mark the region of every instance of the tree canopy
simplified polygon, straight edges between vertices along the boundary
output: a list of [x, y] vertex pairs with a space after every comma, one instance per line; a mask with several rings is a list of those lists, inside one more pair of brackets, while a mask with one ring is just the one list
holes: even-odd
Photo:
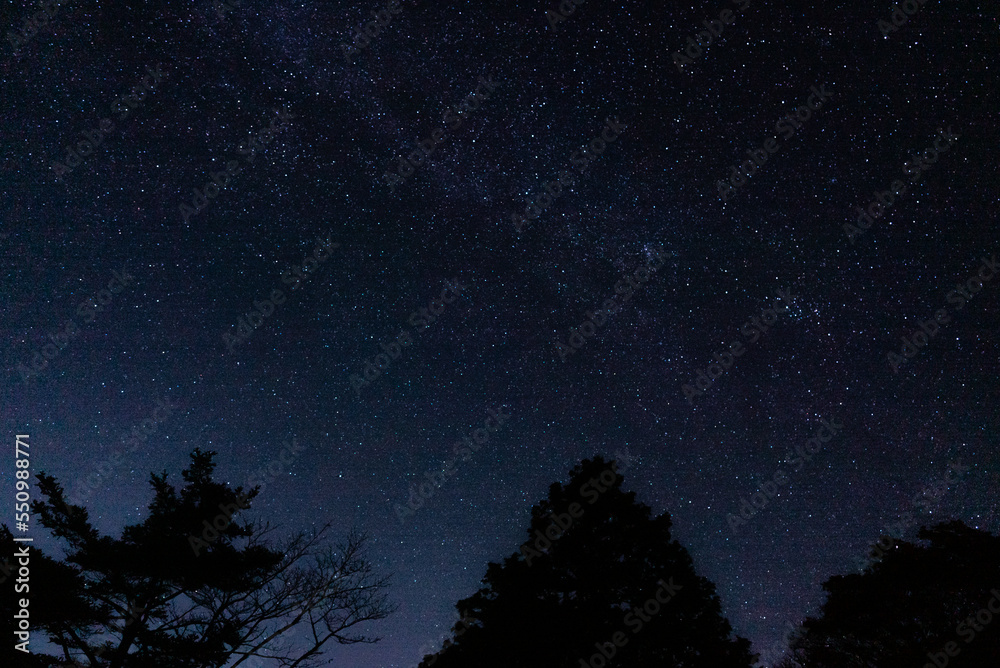
[[[22, 666], [80, 666], [91, 668], [181, 668], [238, 666], [254, 659], [253, 665], [300, 666], [316, 665], [331, 640], [341, 644], [378, 641], [359, 632], [359, 624], [384, 618], [393, 611], [384, 594], [388, 580], [377, 576], [362, 554], [366, 537], [352, 531], [341, 544], [329, 543], [330, 524], [280, 540], [273, 539], [274, 531], [268, 524], [237, 519], [250, 508], [259, 489], [232, 488], [212, 480], [215, 453], [196, 449], [182, 475], [185, 485], [178, 491], [167, 481], [167, 472], [150, 476], [154, 497], [143, 522], [125, 527], [119, 539], [101, 535], [92, 527], [86, 508], [66, 503], [62, 486], [42, 471], [36, 476], [43, 499], [31, 505], [41, 524], [64, 544], [66, 556], [60, 560], [31, 548], [31, 629], [42, 632], [58, 654], [37, 653], [37, 639], [32, 639], [31, 655], [15, 651]], [[5, 554], [12, 554], [16, 546], [8, 526], [1, 526], [0, 539]], [[14, 616], [14, 600], [4, 595], [2, 614]]]
[[921, 529], [918, 535], [927, 545], [893, 539], [884, 557], [868, 566], [863, 573], [830, 577], [823, 586], [828, 595], [819, 616], [806, 618], [790, 644], [792, 653], [782, 666], [800, 665], [809, 668], [828, 668], [850, 666], [877, 668], [903, 666], [941, 668], [953, 662], [958, 666], [1000, 666], [1000, 618], [1000, 588], [1000, 538], [969, 527], [957, 520]]
[[456, 605], [463, 622], [456, 624], [452, 637], [438, 653], [424, 657], [420, 668], [486, 667], [619, 666], [683, 666], [711, 668], [747, 668], [753, 663], [747, 639], [733, 637], [712, 583], [696, 574], [689, 552], [670, 536], [670, 514], [653, 517], [650, 508], [635, 501], [635, 494], [621, 491], [622, 478], [614, 463], [596, 457], [573, 468], [568, 484], [551, 484], [549, 495], [532, 509], [527, 541], [501, 564], [489, 563], [481, 590]]

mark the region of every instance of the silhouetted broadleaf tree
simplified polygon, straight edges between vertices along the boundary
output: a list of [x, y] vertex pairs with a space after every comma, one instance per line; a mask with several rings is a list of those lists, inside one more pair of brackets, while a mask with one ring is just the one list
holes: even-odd
[[[305, 666], [317, 664], [328, 642], [349, 643], [378, 641], [355, 632], [358, 624], [386, 617], [392, 611], [384, 596], [387, 580], [374, 577], [371, 565], [361, 555], [365, 537], [352, 532], [344, 543], [334, 546], [326, 542], [330, 524], [271, 546], [268, 525], [238, 521], [259, 490], [233, 489], [212, 480], [215, 453], [195, 450], [183, 475], [185, 486], [178, 491], [168, 482], [166, 472], [150, 478], [155, 494], [145, 521], [124, 528], [121, 538], [102, 536], [91, 526], [86, 508], [66, 503], [61, 485], [42, 471], [36, 477], [45, 500], [32, 502], [32, 510], [42, 524], [65, 544], [66, 558], [60, 561], [32, 549], [30, 603], [33, 652], [38, 652], [40, 630], [58, 653], [15, 656], [23, 666], [78, 666], [92, 668], [217, 668], [241, 665], [252, 659], [255, 666]], [[10, 530], [3, 525], [0, 532], [3, 554], [12, 554], [15, 548]], [[2, 614], [11, 619], [16, 601], [4, 591]]]
[[[548, 498], [533, 508], [528, 543], [501, 564], [490, 563], [480, 591], [456, 605], [461, 617], [474, 620], [467, 627], [456, 625], [453, 638], [439, 653], [424, 657], [421, 668], [478, 668], [566, 668], [591, 665], [636, 666], [681, 666], [693, 668], [747, 668], [753, 663], [747, 639], [731, 637], [731, 626], [722, 614], [714, 585], [696, 573], [687, 550], [670, 537], [670, 515], [651, 516], [650, 508], [635, 501], [635, 494], [621, 491], [622, 476], [600, 457], [574, 467], [568, 485], [552, 484]], [[600, 655], [601, 648], [613, 657], [609, 661]]]
[[[955, 521], [921, 529], [917, 536], [930, 544], [923, 545], [894, 539], [886, 554], [860, 574], [830, 577], [823, 585], [828, 594], [819, 617], [808, 617], [790, 643], [795, 663], [806, 668], [826, 668], [856, 666], [884, 668], [956, 665], [972, 667], [1000, 666], [1000, 613], [1000, 573], [1000, 538]], [[982, 623], [986, 616], [975, 617], [992, 605], [991, 623]], [[949, 642], [957, 653], [950, 657], [945, 649]]]

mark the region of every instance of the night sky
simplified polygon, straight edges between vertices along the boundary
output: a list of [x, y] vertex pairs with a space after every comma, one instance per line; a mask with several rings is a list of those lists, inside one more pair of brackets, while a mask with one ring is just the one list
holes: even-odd
[[[588, 0], [559, 17], [557, 1], [471, 2], [103, 2], [68, 0], [33, 35], [17, 36], [37, 6], [5, 1], [0, 20], [0, 246], [3, 264], [0, 414], [4, 438], [30, 433], [33, 470], [53, 474], [107, 533], [141, 520], [151, 497], [149, 475], [167, 469], [176, 484], [194, 447], [218, 451], [218, 480], [265, 483], [252, 511], [288, 532], [329, 522], [370, 532], [369, 555], [392, 579], [396, 614], [363, 630], [384, 637], [377, 645], [334, 648], [337, 665], [410, 667], [439, 643], [491, 562], [510, 554], [526, 539], [531, 508], [584, 457], [631, 457], [624, 484], [657, 513], [668, 512], [699, 573], [716, 583], [726, 616], [759, 653], [822, 602], [825, 578], [852, 571], [885, 526], [913, 510], [924, 524], [952, 517], [996, 533], [1000, 476], [1000, 276], [997, 269], [998, 19], [989, 3], [926, 0], [910, 17], [888, 3], [655, 2]], [[501, 410], [508, 416], [411, 517], [398, 518], [412, 491]], [[740, 505], [765, 485], [777, 493], [741, 525]], [[949, 472], [961, 471], [918, 513], [913, 500]], [[385, 24], [373, 38], [351, 38], [376, 11]], [[821, 420], [844, 426], [810, 455]], [[703, 50], [695, 42], [706, 23], [719, 33]], [[246, 314], [277, 293], [268, 317]], [[876, 212], [892, 202], [860, 229], [858, 206]], [[13, 454], [0, 460], [4, 481], [11, 480]]]

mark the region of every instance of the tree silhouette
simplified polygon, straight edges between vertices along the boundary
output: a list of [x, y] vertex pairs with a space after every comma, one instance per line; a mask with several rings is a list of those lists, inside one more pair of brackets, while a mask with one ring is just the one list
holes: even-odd
[[651, 517], [650, 507], [635, 502], [635, 493], [624, 493], [615, 466], [599, 457], [584, 461], [571, 472], [568, 485], [552, 484], [547, 498], [533, 508], [528, 542], [501, 564], [489, 563], [481, 590], [456, 605], [465, 622], [455, 625], [453, 636], [438, 653], [424, 657], [420, 668], [493, 667], [572, 667], [613, 665], [620, 666], [675, 666], [715, 668], [750, 667], [752, 660], [747, 639], [732, 639], [730, 623], [723, 618], [714, 585], [696, 574], [688, 551], [670, 537], [670, 515]]
[[[41, 523], [65, 544], [66, 557], [61, 562], [31, 548], [30, 614], [32, 631], [42, 631], [59, 655], [15, 653], [22, 666], [77, 666], [95, 668], [181, 668], [238, 666], [254, 658], [254, 665], [307, 666], [317, 664], [328, 642], [349, 643], [378, 641], [353, 631], [359, 623], [385, 618], [392, 611], [383, 594], [388, 581], [373, 576], [371, 565], [361, 557], [365, 536], [352, 532], [342, 544], [332, 545], [327, 540], [330, 523], [309, 533], [301, 532], [272, 547], [268, 542], [273, 529], [264, 523], [238, 523], [236, 516], [249, 508], [259, 489], [230, 488], [212, 480], [215, 453], [195, 450], [183, 475], [185, 486], [178, 491], [167, 480], [167, 472], [150, 477], [155, 494], [145, 521], [125, 527], [120, 539], [102, 536], [91, 526], [86, 508], [66, 503], [61, 485], [42, 471], [37, 476], [44, 501], [33, 501], [32, 508]], [[8, 528], [2, 525], [0, 536], [4, 554], [12, 554], [16, 545]], [[14, 616], [14, 600], [4, 595], [2, 614]], [[31, 652], [38, 652], [38, 638], [32, 637]]]
[[[974, 529], [957, 520], [922, 529], [917, 536], [930, 544], [922, 545], [893, 539], [886, 555], [859, 574], [830, 577], [823, 586], [828, 593], [819, 618], [807, 617], [790, 644], [795, 664], [811, 668], [858, 666], [877, 668], [902, 666], [940, 668], [955, 662], [959, 667], [1000, 666], [1000, 585], [1000, 538]], [[781, 665], [786, 668], [794, 664], [789, 660]]]

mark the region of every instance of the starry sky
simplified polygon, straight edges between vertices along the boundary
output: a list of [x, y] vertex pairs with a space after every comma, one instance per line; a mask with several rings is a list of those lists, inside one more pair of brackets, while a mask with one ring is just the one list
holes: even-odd
[[[107, 533], [142, 519], [150, 497], [149, 472], [167, 469], [176, 482], [193, 447], [218, 451], [218, 478], [239, 486], [273, 465], [253, 510], [289, 532], [330, 521], [369, 532], [369, 555], [392, 579], [396, 614], [370, 628], [383, 642], [335, 649], [332, 661], [371, 668], [414, 666], [458, 618], [453, 603], [475, 591], [488, 563], [512, 553], [525, 540], [531, 507], [582, 458], [628, 453], [625, 485], [657, 513], [671, 512], [675, 534], [717, 589], [734, 628], [761, 652], [823, 601], [822, 581], [856, 569], [868, 546], [956, 461], [968, 468], [917, 513], [923, 523], [951, 517], [997, 532], [1000, 281], [989, 268], [998, 252], [997, 14], [980, 2], [928, 0], [909, 16], [888, 3], [768, 3], [758, 0], [664, 3], [588, 0], [563, 17], [555, 0], [496, 3], [401, 1], [151, 2], [67, 0], [36, 28], [24, 28], [36, 5], [4, 1], [0, 17], [0, 249], [3, 258], [0, 423], [6, 438], [30, 433], [34, 468], [56, 476]], [[415, 514], [401, 522], [396, 507], [492, 415], [510, 415]], [[769, 480], [778, 491], [742, 526], [728, 518]], [[844, 425], [808, 459], [799, 454], [823, 420]], [[893, 200], [861, 230], [857, 209]], [[266, 317], [246, 315], [278, 289], [282, 294]], [[910, 358], [900, 337], [931, 330]], [[382, 23], [374, 37], [355, 36], [376, 15]]]

